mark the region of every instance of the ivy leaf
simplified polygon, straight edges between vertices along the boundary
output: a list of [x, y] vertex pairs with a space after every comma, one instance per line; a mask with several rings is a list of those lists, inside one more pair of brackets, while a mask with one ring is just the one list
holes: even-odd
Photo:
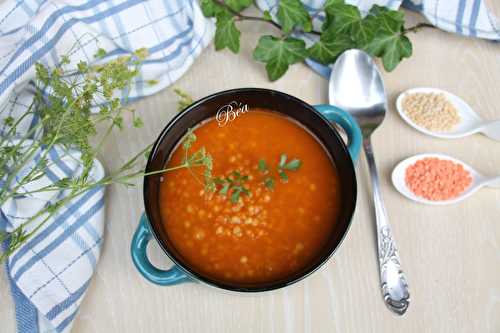
[[[213, 0], [201, 0], [200, 3], [202, 11], [205, 17], [215, 17], [222, 13], [227, 13], [227, 9], [222, 6]], [[239, 12], [248, 7], [252, 4], [252, 0], [225, 0], [225, 4], [235, 11]]]
[[404, 24], [404, 13], [400, 11], [391, 10], [381, 6], [374, 5], [370, 10], [366, 18], [368, 20], [373, 20], [379, 28], [385, 31], [395, 32], [401, 32]]
[[241, 33], [236, 27], [234, 21], [234, 17], [230, 14], [224, 12], [217, 15], [216, 29], [215, 38], [215, 49], [218, 50], [224, 49], [226, 47], [230, 49], [234, 53], [238, 53], [240, 46], [240, 37]]
[[214, 17], [223, 12], [224, 12], [224, 8], [223, 8], [212, 0], [201, 0], [200, 3], [203, 15], [206, 17]]
[[361, 47], [373, 56], [381, 57], [384, 67], [388, 71], [392, 71], [401, 61], [404, 58], [410, 57], [412, 53], [412, 45], [408, 38], [401, 33], [404, 25], [404, 14], [399, 11], [390, 10], [386, 8], [374, 5], [371, 9], [366, 19], [372, 21], [372, 24], [378, 27], [372, 40]]
[[269, 11], [265, 10], [263, 13], [263, 18], [269, 21], [272, 21], [272, 17]]
[[248, 7], [253, 3], [253, 0], [225, 0], [225, 3], [234, 10], [238, 12], [239, 12]]
[[310, 57], [326, 65], [334, 62], [339, 55], [344, 51], [353, 47], [354, 47], [354, 43], [348, 35], [344, 34], [336, 33], [334, 28], [323, 32], [320, 38], [320, 40], [307, 50], [309, 57]]
[[375, 56], [381, 57], [384, 67], [388, 71], [392, 71], [401, 61], [404, 58], [410, 57], [412, 53], [412, 45], [408, 38], [405, 36], [386, 31], [387, 32], [382, 32], [377, 35], [372, 42], [365, 46], [365, 50], [369, 53]]
[[257, 61], [266, 63], [266, 69], [269, 79], [272, 81], [279, 79], [288, 69], [290, 65], [304, 60], [307, 55], [304, 41], [302, 40], [290, 37], [282, 39], [271, 36], [262, 36], [259, 40], [258, 44], [253, 53], [253, 58]]
[[302, 27], [305, 32], [308, 32], [312, 30], [312, 26], [311, 19], [308, 13], [304, 7], [300, 0], [280, 0], [277, 15], [278, 20], [282, 27], [284, 33], [290, 33], [295, 26]]
[[328, 24], [322, 28], [325, 31], [330, 29], [337, 35], [342, 33], [347, 34], [359, 45], [364, 45], [370, 41], [373, 37], [377, 28], [375, 21], [371, 19], [373, 15], [363, 19], [359, 10], [356, 6], [348, 5], [337, 0], [332, 3], [329, 3], [325, 10], [328, 19], [327, 20]]

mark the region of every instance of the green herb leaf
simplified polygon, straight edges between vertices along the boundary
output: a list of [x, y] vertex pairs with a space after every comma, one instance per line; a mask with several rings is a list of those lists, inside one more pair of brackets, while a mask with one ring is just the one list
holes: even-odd
[[279, 79], [288, 69], [290, 65], [304, 60], [307, 55], [305, 47], [305, 42], [299, 39], [289, 37], [285, 39], [282, 39], [271, 36], [262, 36], [259, 40], [258, 44], [253, 53], [253, 58], [260, 62], [266, 63], [266, 69], [269, 79], [272, 81]]
[[282, 27], [284, 33], [290, 33], [295, 26], [302, 27], [305, 32], [311, 31], [312, 27], [311, 19], [307, 11], [304, 7], [300, 0], [280, 0], [277, 15], [278, 20]]
[[224, 195], [226, 195], [228, 192], [230, 185], [230, 183], [226, 183], [226, 185], [225, 183], [219, 192], [219, 194]]
[[107, 53], [105, 49], [101, 48], [99, 48], [95, 54], [94, 56], [99, 59], [103, 58]]
[[278, 173], [281, 179], [286, 182], [287, 180], [288, 182], [288, 177], [286, 173], [282, 170], [281, 171], [280, 169]]
[[217, 14], [216, 30], [215, 37], [215, 49], [219, 50], [223, 49], [227, 47], [234, 53], [238, 53], [240, 46], [240, 38], [241, 32], [235, 27], [235, 18], [230, 14], [226, 12], [221, 13]]
[[177, 110], [180, 111], [184, 110], [186, 108], [193, 103], [193, 99], [190, 95], [178, 88], [174, 88], [174, 93], [177, 94], [180, 98], [178, 102]]
[[298, 159], [293, 159], [285, 165], [284, 166], [283, 168], [287, 170], [295, 171], [299, 169], [301, 165], [301, 161]]
[[287, 160], [287, 156], [286, 154], [282, 154], [280, 157], [279, 166], [280, 168], [284, 168], [285, 164]]
[[241, 189], [236, 188], [238, 189], [233, 189], [232, 192], [230, 199], [233, 204], [239, 203], [238, 202], [240, 197], [241, 191]]
[[260, 159], [258, 163], [258, 170], [262, 173], [266, 173], [268, 171], [268, 167], [265, 161], [266, 160]]
[[183, 144], [183, 149], [187, 151], [188, 150], [189, 150], [194, 142], [195, 142], [197, 138], [192, 129], [188, 129], [188, 131], [184, 139]]
[[275, 181], [273, 177], [266, 177], [264, 180], [264, 184], [266, 187], [267, 188], [271, 190], [275, 188], [274, 187]]

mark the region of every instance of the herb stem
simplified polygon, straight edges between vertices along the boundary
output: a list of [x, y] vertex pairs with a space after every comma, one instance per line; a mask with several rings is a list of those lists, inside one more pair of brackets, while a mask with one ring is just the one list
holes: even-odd
[[418, 32], [420, 29], [425, 28], [430, 28], [434, 29], [437, 27], [429, 23], [421, 22], [411, 27], [405, 28], [402, 33], [405, 34], [412, 32]]
[[[216, 3], [223, 7], [234, 16], [235, 16], [237, 21], [256, 21], [265, 22], [272, 25], [276, 28], [282, 31], [283, 30], [281, 25], [271, 20], [266, 19], [266, 18], [254, 16], [249, 16], [241, 14], [233, 9], [222, 0], [214, 0]], [[313, 31], [306, 32], [308, 33], [320, 36], [321, 32], [316, 31], [312, 30]]]

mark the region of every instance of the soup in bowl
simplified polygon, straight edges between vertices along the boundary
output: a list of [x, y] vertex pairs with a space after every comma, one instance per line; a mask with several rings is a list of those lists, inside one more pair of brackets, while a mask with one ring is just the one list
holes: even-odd
[[[265, 89], [237, 89], [216, 94], [194, 103], [170, 122], [155, 143], [147, 164], [146, 172], [169, 171], [144, 177], [145, 212], [132, 243], [132, 256], [138, 270], [150, 281], [162, 285], [168, 285], [189, 281], [198, 281], [227, 290], [249, 292], [272, 290], [291, 284], [303, 278], [325, 263], [339, 245], [347, 232], [356, 202], [356, 181], [352, 159], [356, 159], [360, 144], [360, 131], [353, 119], [346, 113], [332, 106], [326, 105], [313, 107], [289, 95]], [[158, 270], [147, 259], [146, 246], [152, 234], [175, 265], [170, 270]], [[330, 121], [334, 121], [343, 127], [349, 138], [349, 147], [346, 147]], [[184, 167], [189, 161], [200, 161], [188, 167]]]

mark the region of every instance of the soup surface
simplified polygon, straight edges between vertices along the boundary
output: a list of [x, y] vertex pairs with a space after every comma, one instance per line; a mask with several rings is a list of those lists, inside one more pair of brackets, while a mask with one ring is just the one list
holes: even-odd
[[[336, 170], [324, 148], [309, 132], [290, 119], [265, 109], [253, 109], [221, 127], [214, 118], [195, 129], [197, 139], [190, 151], [204, 147], [213, 156], [213, 176], [233, 177], [235, 171], [248, 178], [243, 184], [250, 194], [241, 193], [236, 203], [231, 200], [232, 190], [224, 191], [219, 184], [216, 192], [206, 193], [200, 181], [203, 177], [194, 178], [192, 171], [199, 174], [202, 170], [182, 169], [164, 174], [160, 188], [160, 210], [166, 231], [172, 243], [187, 264], [201, 274], [216, 280], [232, 283], [253, 283], [270, 282], [287, 277], [303, 269], [315, 259], [332, 233], [340, 208], [340, 186]], [[286, 171], [288, 181], [280, 177], [278, 168], [282, 154], [287, 154], [287, 161], [299, 158], [301, 167]], [[184, 157], [184, 150], [179, 146], [168, 161], [168, 168], [181, 164]], [[266, 161], [266, 168], [259, 167], [259, 160]], [[272, 186], [269, 182], [268, 178], [274, 179]]]

